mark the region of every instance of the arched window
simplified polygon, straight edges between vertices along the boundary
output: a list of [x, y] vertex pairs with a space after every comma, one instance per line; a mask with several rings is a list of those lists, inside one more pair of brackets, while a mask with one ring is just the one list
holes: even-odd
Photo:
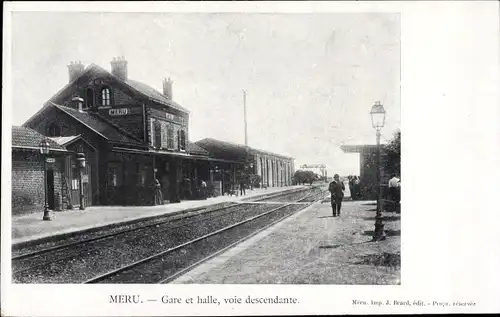
[[101, 89], [101, 105], [104, 106], [110, 106], [111, 104], [111, 91], [109, 88], [105, 87]]
[[61, 128], [58, 124], [54, 123], [50, 125], [47, 132], [47, 135], [51, 137], [57, 137], [61, 136]]
[[90, 109], [94, 107], [94, 101], [95, 97], [94, 90], [90, 88], [89, 87], [86, 91], [86, 96], [85, 101], [86, 107]]

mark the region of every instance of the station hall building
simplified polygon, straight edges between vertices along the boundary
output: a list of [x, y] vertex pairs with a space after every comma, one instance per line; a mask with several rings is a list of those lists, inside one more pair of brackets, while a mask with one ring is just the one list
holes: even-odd
[[173, 100], [171, 79], [163, 80], [163, 94], [146, 84], [128, 78], [127, 61], [122, 57], [112, 59], [110, 72], [94, 64], [85, 67], [81, 62], [73, 62], [68, 65], [69, 83], [48, 100], [41, 109], [23, 124], [23, 128], [33, 130], [49, 138], [69, 153], [60, 178], [67, 186], [69, 191], [79, 172], [76, 166], [75, 153], [85, 153], [86, 163], [83, 180], [85, 203], [89, 205], [155, 205], [155, 192], [159, 183], [164, 202], [176, 202], [189, 199], [199, 199], [199, 186], [202, 180], [214, 188], [215, 195], [224, 193], [239, 183], [238, 176], [244, 171], [261, 175], [261, 186], [290, 186], [293, 173], [293, 158], [258, 150], [213, 139], [189, 142], [189, 111]]

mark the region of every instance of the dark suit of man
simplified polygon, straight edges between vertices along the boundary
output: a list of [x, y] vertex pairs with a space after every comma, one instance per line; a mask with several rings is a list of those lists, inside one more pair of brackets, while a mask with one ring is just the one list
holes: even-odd
[[345, 190], [345, 187], [343, 183], [338, 179], [333, 180], [329, 185], [329, 190], [331, 194], [331, 203], [332, 207], [333, 217], [340, 216], [341, 206], [344, 195], [343, 191]]

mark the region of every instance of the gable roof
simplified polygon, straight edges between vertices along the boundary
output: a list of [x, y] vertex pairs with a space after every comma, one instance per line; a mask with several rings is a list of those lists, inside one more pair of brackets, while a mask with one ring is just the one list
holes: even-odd
[[92, 77], [98, 74], [104, 74], [108, 76], [117, 82], [125, 86], [133, 92], [137, 93], [148, 99], [166, 106], [172, 107], [172, 108], [185, 113], [189, 113], [189, 110], [188, 110], [172, 100], [168, 99], [161, 93], [152, 87], [144, 83], [135, 80], [129, 79], [123, 80], [117, 77], [107, 70], [93, 63], [86, 67], [86, 69], [75, 80], [68, 84], [51, 98], [49, 101], [55, 102], [55, 99], [61, 95], [66, 88], [72, 85], [77, 85], [80, 78], [85, 77], [92, 76]]
[[209, 152], [204, 149], [196, 144], [189, 141], [187, 141], [186, 148], [186, 152], [190, 154], [201, 155], [208, 156], [209, 154]]
[[58, 151], [67, 152], [66, 148], [53, 140], [34, 130], [29, 128], [17, 126], [12, 126], [12, 148], [25, 149], [39, 150], [39, 145], [43, 139], [47, 139], [49, 145], [49, 149], [53, 151]]
[[80, 135], [74, 135], [76, 136], [71, 136], [53, 137], [49, 137], [50, 139], [54, 141], [58, 144], [64, 146], [70, 143], [71, 143], [77, 139], [80, 138]]
[[210, 138], [206, 138], [195, 142], [195, 143], [209, 152], [211, 156], [223, 158], [227, 157], [234, 159], [244, 159], [247, 150], [251, 152], [255, 152], [288, 159], [294, 159], [290, 157], [270, 152], [257, 149], [243, 145], [226, 141], [218, 140]]
[[[142, 94], [146, 96], [152, 100], [159, 103], [173, 108], [177, 110], [185, 113], [189, 113], [189, 111], [174, 101], [167, 98], [162, 94], [152, 87], [144, 83], [134, 80], [128, 79], [124, 82]], [[117, 78], [117, 80], [121, 80]]]
[[87, 112], [80, 112], [75, 109], [51, 103], [53, 107], [54, 107], [81, 123], [93, 131], [109, 141], [121, 143], [127, 143], [135, 145], [144, 145], [139, 141], [135, 140], [134, 138], [130, 137], [119, 131], [119, 129], [108, 122], [104, 120], [99, 115]]

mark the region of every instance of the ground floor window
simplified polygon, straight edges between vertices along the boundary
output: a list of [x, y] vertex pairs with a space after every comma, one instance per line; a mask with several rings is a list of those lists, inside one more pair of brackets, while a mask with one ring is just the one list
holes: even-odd
[[121, 169], [121, 165], [118, 163], [109, 163], [108, 168], [108, 182], [111, 186], [116, 187], [122, 186], [123, 178], [123, 177]]
[[146, 172], [144, 166], [143, 166], [139, 163], [137, 163], [137, 181], [139, 186], [145, 186], [146, 180]]

